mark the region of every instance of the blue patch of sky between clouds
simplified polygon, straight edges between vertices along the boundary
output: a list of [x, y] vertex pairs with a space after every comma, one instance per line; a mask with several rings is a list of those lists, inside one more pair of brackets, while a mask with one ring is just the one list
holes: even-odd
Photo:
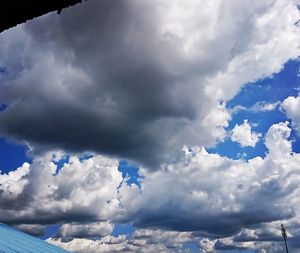
[[[226, 129], [229, 133], [233, 129], [236, 124], [239, 125], [243, 123], [245, 119], [252, 125], [252, 130], [263, 135], [255, 147], [242, 147], [239, 143], [231, 141], [229, 137], [223, 142], [218, 143], [215, 147], [209, 148], [208, 151], [212, 153], [216, 153], [234, 159], [240, 159], [241, 157], [248, 159], [258, 156], [264, 157], [267, 151], [267, 150], [264, 144], [264, 137], [270, 126], [276, 123], [287, 121], [291, 122], [281, 110], [278, 106], [275, 110], [263, 112], [256, 112], [249, 109], [257, 103], [272, 103], [281, 102], [289, 96], [298, 96], [300, 85], [300, 79], [299, 75], [300, 63], [298, 60], [290, 60], [279, 73], [275, 74], [271, 77], [260, 80], [256, 82], [246, 84], [234, 98], [227, 102], [227, 108], [232, 109], [239, 105], [248, 109], [248, 110], [238, 110], [232, 114], [232, 119]], [[293, 140], [293, 152], [300, 152], [300, 140], [293, 129], [290, 139]]]
[[116, 237], [120, 235], [126, 235], [127, 238], [130, 238], [133, 233], [134, 233], [135, 229], [135, 227], [130, 223], [126, 223], [122, 224], [115, 224], [114, 227], [112, 234], [112, 236], [114, 236]]
[[68, 155], [63, 155], [61, 159], [55, 161], [54, 159], [53, 162], [56, 166], [56, 171], [54, 175], [57, 175], [66, 163], [69, 163], [69, 160], [70, 156]]
[[192, 252], [199, 252], [199, 247], [198, 243], [194, 242], [186, 242], [188, 243], [183, 243], [183, 249], [187, 249], [191, 251]]
[[45, 230], [45, 234], [39, 238], [45, 240], [52, 237], [56, 235], [58, 231], [61, 226], [62, 225], [56, 224], [51, 225], [47, 226]]
[[298, 72], [299, 74], [300, 61], [296, 60], [290, 60], [285, 64], [283, 69], [278, 73], [275, 74], [271, 77], [263, 79], [253, 83], [246, 84], [236, 96], [226, 104], [228, 108], [232, 108], [237, 105], [241, 105], [246, 107], [250, 107], [257, 102], [263, 101], [270, 102], [283, 101], [286, 97], [291, 96], [295, 96], [298, 94], [299, 84], [299, 79]]
[[79, 159], [82, 163], [82, 161], [87, 160], [93, 157], [93, 155], [91, 154], [86, 154], [88, 153], [84, 154], [83, 154], [79, 156]]
[[124, 160], [121, 160], [118, 168], [121, 173], [122, 173], [122, 177], [125, 179], [127, 179], [126, 182], [129, 185], [136, 184], [140, 189], [141, 185], [142, 184], [140, 184], [143, 177], [141, 177], [138, 173], [139, 168], [137, 166], [133, 165], [131, 165], [128, 161]]
[[32, 159], [27, 156], [26, 153], [28, 149], [25, 145], [21, 145], [16, 143], [9, 142], [5, 139], [4, 138], [0, 138], [0, 169], [3, 173], [7, 173], [10, 171], [16, 170], [19, 167], [25, 162], [27, 162], [31, 163]]

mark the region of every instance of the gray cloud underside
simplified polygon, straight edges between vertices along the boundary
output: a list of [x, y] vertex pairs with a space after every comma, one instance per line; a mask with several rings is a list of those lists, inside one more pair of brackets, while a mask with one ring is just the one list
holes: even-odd
[[294, 2], [266, 0], [254, 3], [250, 1], [225, 3], [200, 1], [95, 1], [91, 0], [65, 11], [61, 15], [51, 14], [0, 34], [0, 66], [6, 68], [1, 77], [0, 100], [8, 105], [8, 109], [0, 114], [0, 131], [1, 135], [26, 143], [38, 153], [53, 148], [61, 148], [71, 151], [92, 151], [129, 158], [152, 166], [160, 162], [175, 159], [178, 149], [183, 144], [208, 146], [225, 137], [224, 129], [231, 115], [219, 104], [235, 95], [244, 83], [266, 76], [280, 70], [284, 62], [299, 55], [299, 34], [294, 24], [300, 16]]

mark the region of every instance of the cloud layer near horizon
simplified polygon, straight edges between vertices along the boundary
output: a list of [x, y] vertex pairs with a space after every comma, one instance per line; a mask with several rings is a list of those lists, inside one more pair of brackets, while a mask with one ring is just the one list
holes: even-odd
[[[290, 240], [297, 248], [298, 224], [297, 220], [300, 214], [299, 192], [300, 174], [299, 168], [300, 154], [292, 152], [291, 143], [288, 139], [291, 131], [287, 121], [273, 125], [268, 131], [265, 142], [269, 151], [265, 158], [257, 157], [250, 160], [235, 160], [209, 153], [203, 147], [185, 148], [180, 162], [165, 164], [157, 171], [152, 172], [146, 169], [140, 169], [140, 175], [144, 177], [140, 188], [133, 184], [129, 187], [118, 168], [118, 161], [102, 156], [97, 156], [81, 161], [73, 156], [58, 172], [54, 160], [59, 158], [59, 154], [48, 154], [34, 159], [32, 166], [26, 163], [15, 171], [0, 176], [1, 202], [0, 219], [30, 231], [29, 224], [43, 225], [57, 223], [66, 224], [60, 230], [54, 242], [72, 250], [76, 249], [78, 243], [93, 248], [107, 240], [108, 245], [99, 248], [97, 252], [106, 252], [105, 250], [112, 250], [109, 245], [111, 240], [115, 240], [120, 252], [136, 252], [136, 246], [130, 249], [132, 242], [124, 237], [113, 237], [109, 234], [113, 229], [111, 223], [130, 222], [138, 228], [137, 233], [143, 228], [149, 228], [150, 234], [156, 229], [167, 231], [191, 232], [185, 242], [196, 241], [212, 245], [213, 249], [225, 247], [260, 248], [272, 247], [267, 241], [276, 242], [279, 236], [277, 227], [284, 221], [289, 226]], [[153, 240], [143, 242], [146, 250]], [[103, 238], [95, 241], [88, 239], [97, 236]], [[203, 237], [216, 238], [206, 242]], [[254, 244], [263, 240], [265, 244]], [[183, 250], [181, 243], [177, 250]], [[33, 232], [38, 228], [32, 226]]]
[[66, 10], [61, 15], [51, 14], [0, 34], [0, 64], [5, 70], [1, 75], [0, 100], [8, 105], [7, 109], [0, 113], [0, 135], [28, 144], [36, 153], [57, 147], [70, 151], [93, 151], [135, 160], [154, 167], [161, 162], [175, 159], [182, 144], [210, 146], [225, 138], [225, 131], [230, 115], [222, 103], [233, 97], [245, 83], [268, 76], [280, 70], [286, 61], [299, 55], [300, 34], [295, 24], [299, 18], [299, 13], [294, 1], [277, 0], [251, 1], [232, 1], [224, 3], [220, 1], [140, 1], [136, 0], [122, 1], [90, 1]]

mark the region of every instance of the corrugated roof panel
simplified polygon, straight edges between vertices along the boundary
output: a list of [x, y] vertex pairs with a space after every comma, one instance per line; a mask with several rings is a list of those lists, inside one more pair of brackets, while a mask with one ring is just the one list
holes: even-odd
[[29, 235], [14, 229], [4, 224], [0, 224], [0, 253], [69, 253], [69, 252], [58, 247], [48, 243], [38, 238]]

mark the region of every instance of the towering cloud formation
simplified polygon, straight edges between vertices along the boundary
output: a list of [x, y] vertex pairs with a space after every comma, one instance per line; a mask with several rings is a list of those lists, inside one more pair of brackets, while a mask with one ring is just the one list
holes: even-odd
[[285, 0], [243, 1], [234, 0], [229, 2], [216, 1], [147, 1], [131, 0], [127, 1], [92, 0], [64, 11], [61, 15], [51, 14], [9, 31], [2, 33], [0, 37], [0, 54], [1, 80], [5, 83], [0, 86], [0, 100], [9, 106], [0, 115], [0, 134], [27, 143], [37, 152], [56, 147], [71, 151], [83, 151], [87, 150], [134, 159], [145, 164], [153, 166], [159, 162], [174, 159], [177, 150], [183, 144], [208, 146], [225, 137], [224, 128], [231, 117], [222, 104], [237, 93], [243, 84], [269, 75], [280, 70], [284, 62], [299, 55], [300, 34], [295, 25], [300, 16], [294, 1]]

